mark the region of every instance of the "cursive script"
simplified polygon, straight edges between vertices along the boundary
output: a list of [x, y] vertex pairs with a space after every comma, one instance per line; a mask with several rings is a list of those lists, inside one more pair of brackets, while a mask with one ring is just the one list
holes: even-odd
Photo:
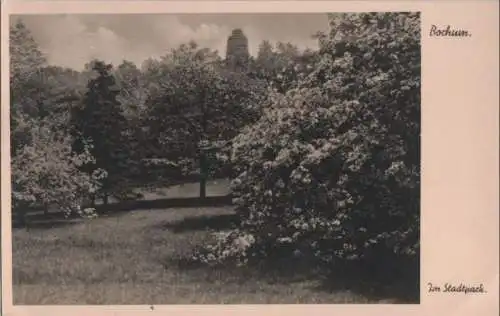
[[448, 25], [444, 27], [439, 27], [435, 25], [431, 25], [430, 31], [429, 35], [432, 37], [468, 37], [472, 36], [470, 32], [466, 30], [459, 29], [455, 29]]
[[477, 285], [468, 285], [463, 283], [457, 284], [445, 283], [443, 286], [435, 285], [429, 282], [427, 284], [428, 288], [428, 292], [441, 293], [462, 293], [466, 294], [475, 293], [487, 293], [482, 283]]

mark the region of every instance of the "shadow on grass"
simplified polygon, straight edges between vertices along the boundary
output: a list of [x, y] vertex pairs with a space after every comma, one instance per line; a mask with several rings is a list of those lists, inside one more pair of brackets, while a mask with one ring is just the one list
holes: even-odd
[[289, 285], [300, 282], [314, 280], [320, 278], [320, 271], [314, 266], [298, 260], [290, 260], [290, 258], [277, 258], [273, 260], [257, 261], [240, 266], [233, 264], [208, 265], [203, 263], [194, 261], [189, 258], [183, 257], [179, 258], [167, 258], [162, 261], [163, 265], [166, 269], [171, 268], [181, 271], [189, 272], [189, 275], [196, 278], [201, 282], [208, 282], [220, 280], [224, 280], [224, 282], [241, 284], [258, 281], [263, 282], [270, 285], [275, 284], [284, 284]]
[[28, 229], [51, 229], [55, 228], [68, 226], [73, 225], [80, 223], [83, 219], [79, 220], [75, 220], [63, 219], [61, 220], [45, 220], [29, 221], [24, 223], [20, 222], [13, 222], [12, 227], [12, 228], [17, 229], [23, 228]]
[[192, 231], [209, 230], [224, 230], [234, 228], [239, 224], [239, 217], [235, 214], [219, 214], [221, 215], [201, 216], [195, 216], [187, 217], [179, 221], [165, 223], [161, 223], [153, 227], [153, 228], [165, 230], [170, 230], [175, 233], [180, 233]]
[[[106, 205], [97, 205], [96, 210], [99, 215], [110, 215], [142, 209], [146, 209], [150, 210], [157, 209], [161, 209], [167, 211], [172, 208], [186, 208], [188, 213], [190, 208], [227, 206], [231, 205], [232, 198], [229, 194], [228, 196], [212, 196], [204, 198], [173, 198], [150, 200], [140, 200], [119, 202]], [[28, 212], [23, 220], [18, 216], [13, 216], [12, 223], [12, 228], [21, 228], [48, 229], [77, 223], [82, 219], [78, 214], [73, 214], [67, 217], [61, 212], [53, 212], [46, 214], [42, 212]]]
[[401, 260], [395, 259], [391, 262], [378, 262], [369, 264], [359, 265], [354, 263], [338, 265], [325, 274], [320, 285], [314, 288], [316, 290], [330, 292], [335, 292], [341, 290], [347, 290], [365, 296], [371, 300], [397, 304], [420, 304], [420, 292], [419, 271], [420, 269], [419, 260]]
[[[275, 256], [266, 260], [252, 262], [244, 266], [238, 267], [233, 264], [227, 264], [211, 266], [186, 258], [170, 259], [164, 261], [165, 267], [170, 266], [180, 270], [189, 271], [192, 275], [196, 275], [204, 280], [223, 278], [228, 281], [239, 283], [244, 283], [248, 280], [260, 280], [269, 284], [285, 284], [291, 286], [297, 282], [308, 281], [310, 289], [314, 291], [333, 294], [341, 292], [350, 292], [364, 297], [370, 302], [375, 302], [387, 304], [420, 304], [419, 265], [418, 260], [407, 261], [403, 260], [389, 263], [381, 262], [370, 264], [358, 264], [351, 262], [338, 263], [331, 266], [319, 265], [315, 262], [296, 258]], [[386, 269], [379, 267], [386, 265]]]

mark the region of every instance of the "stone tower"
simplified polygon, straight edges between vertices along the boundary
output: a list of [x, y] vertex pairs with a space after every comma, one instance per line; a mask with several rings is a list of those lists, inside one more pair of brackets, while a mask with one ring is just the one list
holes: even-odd
[[231, 69], [236, 70], [243, 70], [247, 68], [249, 56], [248, 40], [241, 29], [234, 29], [231, 34], [228, 38], [227, 42], [226, 59], [227, 64]]

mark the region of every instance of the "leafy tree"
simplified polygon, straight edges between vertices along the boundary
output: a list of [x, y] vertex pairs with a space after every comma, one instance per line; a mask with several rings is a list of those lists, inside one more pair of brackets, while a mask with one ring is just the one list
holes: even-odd
[[291, 88], [296, 87], [298, 82], [314, 69], [314, 62], [317, 57], [314, 51], [308, 50], [301, 52], [296, 46], [289, 43], [278, 42], [274, 47], [269, 41], [263, 41], [259, 47], [258, 54], [253, 63], [250, 72], [253, 77], [258, 78], [267, 82], [271, 88], [281, 93], [284, 93]]
[[86, 209], [81, 207], [85, 197], [99, 185], [100, 174], [89, 175], [79, 172], [78, 167], [81, 163], [93, 159], [88, 152], [88, 144], [84, 147], [80, 155], [71, 152], [71, 138], [66, 129], [68, 109], [77, 98], [78, 86], [70, 79], [78, 77], [78, 73], [58, 67], [48, 66], [45, 59], [31, 33], [22, 22], [18, 21], [10, 28], [10, 53], [11, 129], [12, 193], [13, 211], [24, 221], [24, 214], [29, 208], [56, 205], [59, 209], [67, 213], [76, 212], [84, 215]]
[[168, 161], [176, 161], [189, 169], [195, 165], [191, 157], [196, 157], [199, 163], [200, 185], [200, 196], [205, 197], [205, 185], [209, 168], [207, 159], [208, 151], [212, 145], [229, 140], [236, 135], [237, 130], [256, 115], [252, 100], [258, 97], [256, 93], [262, 89], [255, 88], [256, 83], [241, 74], [223, 70], [221, 60], [216, 52], [205, 49], [201, 49], [194, 43], [182, 45], [163, 58], [159, 71], [160, 75], [156, 86], [150, 86], [150, 97], [148, 101], [148, 114], [150, 130], [153, 138], [157, 141], [155, 148], [161, 149], [158, 158], [168, 158]]
[[56, 114], [64, 116], [70, 106], [79, 100], [82, 88], [79, 84], [79, 73], [69, 69], [47, 65], [46, 60], [27, 27], [20, 20], [10, 28], [10, 94], [11, 106], [12, 154], [28, 140], [29, 134], [24, 133], [21, 120], [28, 118], [42, 119], [49, 116], [54, 119]]
[[89, 81], [81, 108], [74, 108], [72, 115], [75, 137], [74, 148], [76, 152], [81, 153], [85, 141], [91, 141], [93, 145], [91, 152], [95, 158], [95, 162], [83, 165], [83, 170], [90, 174], [99, 169], [105, 170], [108, 175], [102, 184], [103, 203], [108, 204], [108, 195], [120, 192], [126, 184], [124, 176], [128, 166], [128, 161], [124, 133], [126, 126], [126, 120], [122, 112], [121, 105], [117, 99], [119, 92], [112, 71], [112, 65], [97, 60], [92, 63], [92, 68], [95, 72], [95, 77]]
[[19, 79], [19, 77], [28, 76], [47, 64], [46, 58], [43, 55], [37, 43], [34, 39], [30, 31], [22, 21], [23, 20], [19, 20], [10, 26], [9, 39], [10, 61], [10, 72], [11, 78]]
[[141, 70], [132, 62], [124, 60], [115, 70], [114, 73], [120, 93], [117, 97], [123, 108], [123, 112], [126, 117], [130, 119], [136, 119], [140, 116], [139, 112], [143, 109], [147, 94], [145, 90], [145, 86]]
[[29, 137], [28, 133], [25, 133], [25, 129], [21, 121], [23, 116], [28, 115], [33, 116], [38, 115], [42, 106], [42, 102], [39, 96], [42, 81], [41, 70], [46, 64], [46, 60], [41, 51], [38, 45], [25, 25], [20, 19], [16, 23], [10, 26], [9, 42], [10, 58], [10, 84], [11, 122], [10, 122], [12, 134], [11, 147], [12, 154], [15, 154], [16, 150], [25, 143]]
[[420, 26], [419, 15], [415, 13], [353, 13], [349, 14], [330, 15], [331, 32], [320, 36], [320, 59], [311, 73], [295, 87], [284, 94], [271, 93], [264, 107], [264, 113], [257, 123], [247, 128], [233, 140], [232, 160], [239, 174], [233, 181], [233, 193], [242, 224], [235, 236], [250, 236], [251, 241], [243, 251], [244, 256], [281, 253], [286, 250], [329, 263], [337, 259], [360, 260], [383, 263], [381, 268], [389, 268], [392, 256], [418, 257], [419, 242], [420, 130]]
[[[123, 114], [125, 117], [127, 126], [124, 131], [124, 146], [127, 146], [127, 151], [129, 156], [128, 169], [126, 175], [128, 180], [135, 185], [143, 185], [147, 179], [143, 176], [147, 173], [147, 169], [144, 164], [144, 160], [147, 156], [148, 139], [143, 125], [145, 112], [145, 103], [148, 94], [146, 76], [134, 63], [125, 60], [115, 69], [114, 74], [119, 90], [117, 98], [121, 105]], [[122, 198], [128, 198], [125, 194]], [[123, 192], [128, 194], [133, 192]]]

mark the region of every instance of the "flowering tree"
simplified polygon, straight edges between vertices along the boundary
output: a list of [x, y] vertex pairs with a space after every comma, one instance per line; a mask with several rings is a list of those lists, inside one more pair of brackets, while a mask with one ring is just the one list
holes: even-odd
[[271, 93], [264, 107], [264, 114], [257, 123], [247, 128], [233, 140], [232, 159], [239, 175], [233, 180], [233, 193], [242, 224], [241, 230], [252, 237], [254, 253], [267, 254], [285, 248], [329, 262], [335, 258], [353, 259], [374, 258], [383, 254], [414, 255], [419, 253], [419, 206], [420, 174], [419, 162], [420, 128], [420, 32], [419, 15], [411, 13], [355, 13], [330, 15], [330, 34], [320, 34], [319, 60], [314, 71], [285, 94]]
[[84, 174], [78, 172], [77, 167], [85, 163], [93, 160], [86, 149], [82, 155], [77, 155], [71, 152], [71, 140], [68, 136], [61, 133], [54, 133], [48, 124], [38, 122], [30, 127], [31, 140], [30, 144], [23, 147], [18, 154], [12, 163], [14, 174], [14, 196], [23, 201], [34, 202], [34, 207], [39, 202], [45, 204], [54, 203], [59, 204], [64, 206], [64, 210], [68, 210], [79, 207], [76, 205], [72, 205], [72, 201], [66, 202], [58, 202], [58, 197], [65, 195], [74, 197], [82, 190], [88, 189], [90, 191], [95, 190], [91, 183], [86, 183]]
[[67, 215], [74, 213], [82, 215], [94, 215], [93, 209], [86, 208], [84, 204], [86, 199], [100, 187], [100, 182], [107, 174], [101, 170], [97, 170], [91, 175], [81, 172], [79, 167], [94, 160], [89, 151], [91, 144], [86, 144], [84, 151], [78, 155], [72, 152], [72, 140], [68, 133], [54, 131], [50, 122], [38, 121], [25, 121], [24, 125], [30, 134], [30, 142], [21, 148], [12, 160], [12, 186], [13, 208], [20, 211], [21, 219], [27, 208], [55, 206]]

